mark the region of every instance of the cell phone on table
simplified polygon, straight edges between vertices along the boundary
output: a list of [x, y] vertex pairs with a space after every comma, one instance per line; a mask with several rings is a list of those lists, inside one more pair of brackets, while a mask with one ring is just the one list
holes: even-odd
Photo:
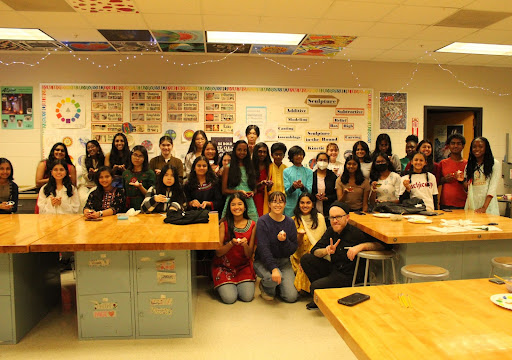
[[342, 298], [338, 299], [338, 303], [347, 306], [353, 306], [360, 303], [370, 299], [370, 296], [365, 294], [359, 293], [354, 293], [352, 294]]
[[360, 215], [366, 215], [364, 212], [360, 211], [354, 211], [355, 214]]
[[102, 218], [85, 218], [85, 221], [101, 221], [104, 219]]
[[452, 210], [450, 209], [442, 209], [442, 211], [447, 212], [452, 212]]
[[495, 278], [491, 278], [490, 280], [489, 278], [489, 281], [496, 284], [501, 285], [505, 284], [505, 282], [499, 279]]

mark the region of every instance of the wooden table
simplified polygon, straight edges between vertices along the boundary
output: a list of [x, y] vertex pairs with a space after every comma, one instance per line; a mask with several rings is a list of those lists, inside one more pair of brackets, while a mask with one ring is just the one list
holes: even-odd
[[[492, 294], [508, 293], [505, 286], [491, 283], [486, 279], [466, 280], [379, 286], [357, 289], [361, 292], [370, 295], [371, 299], [352, 307], [339, 305], [336, 300], [354, 292], [353, 288], [325, 289], [315, 290], [315, 302], [354, 353], [360, 359], [374, 359], [378, 360], [393, 359], [474, 359], [483, 360], [510, 359], [512, 352], [512, 333], [509, 328], [512, 321], [512, 311], [500, 307], [492, 303], [489, 299]], [[408, 294], [412, 304], [410, 308], [403, 307], [398, 298], [399, 293]]]
[[[392, 221], [388, 218], [379, 218], [370, 214], [364, 215], [350, 214], [350, 223], [363, 231], [388, 244], [397, 244], [398, 260], [399, 268], [407, 264], [429, 264], [444, 267], [450, 271], [450, 279], [461, 279], [482, 278], [489, 275], [491, 259], [496, 256], [512, 256], [512, 219], [495, 215], [479, 214], [469, 211], [455, 210], [451, 212], [438, 211], [443, 214], [427, 218], [434, 221], [430, 224], [414, 224], [404, 220], [398, 222]], [[499, 223], [498, 227], [504, 231], [470, 231], [459, 233], [442, 233], [426, 228], [430, 226], [441, 226], [441, 219], [452, 220], [460, 219], [471, 220], [476, 224]]]

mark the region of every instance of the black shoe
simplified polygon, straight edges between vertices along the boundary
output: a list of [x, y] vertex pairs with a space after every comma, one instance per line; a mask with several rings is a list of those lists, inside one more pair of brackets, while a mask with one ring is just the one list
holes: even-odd
[[306, 304], [306, 306], [307, 310], [311, 310], [318, 309], [318, 308], [317, 304], [313, 301], [309, 302], [311, 303]]

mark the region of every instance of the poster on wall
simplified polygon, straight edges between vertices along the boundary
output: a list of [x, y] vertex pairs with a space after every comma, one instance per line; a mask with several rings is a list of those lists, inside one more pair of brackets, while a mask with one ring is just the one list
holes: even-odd
[[[85, 128], [86, 124], [86, 97], [83, 95], [67, 92], [61, 92], [61, 93], [50, 96], [47, 100], [48, 105], [47, 120], [48, 127], [59, 129], [76, 129]], [[99, 111], [100, 109], [109, 110], [110, 106], [108, 103], [100, 103], [103, 105], [94, 109]]]
[[2, 103], [2, 122], [1, 129], [20, 130], [33, 129], [33, 112], [32, 101], [33, 87], [2, 87], [1, 91]]
[[379, 104], [380, 110], [379, 114], [380, 124], [380, 130], [406, 130], [407, 120], [407, 93], [397, 93], [381, 92]]

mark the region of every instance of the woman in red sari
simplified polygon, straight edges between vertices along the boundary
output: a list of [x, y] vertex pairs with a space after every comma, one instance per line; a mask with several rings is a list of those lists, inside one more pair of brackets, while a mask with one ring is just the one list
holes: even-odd
[[248, 218], [247, 208], [245, 200], [241, 194], [235, 193], [229, 197], [226, 212], [225, 218], [221, 220], [220, 227], [220, 240], [223, 246], [217, 250], [212, 263], [212, 272], [214, 287], [218, 292], [223, 302], [227, 304], [232, 304], [239, 298], [246, 303], [254, 299], [255, 283], [256, 278], [252, 260], [255, 246], [255, 231], [256, 223]]
[[272, 182], [268, 180], [269, 168], [270, 164], [272, 163], [268, 147], [265, 143], [261, 142], [254, 146], [253, 156], [252, 159], [255, 172], [258, 177], [257, 179], [256, 192], [254, 196], [254, 200], [257, 210], [259, 216], [265, 215], [269, 212], [268, 201], [268, 188], [272, 186]]

